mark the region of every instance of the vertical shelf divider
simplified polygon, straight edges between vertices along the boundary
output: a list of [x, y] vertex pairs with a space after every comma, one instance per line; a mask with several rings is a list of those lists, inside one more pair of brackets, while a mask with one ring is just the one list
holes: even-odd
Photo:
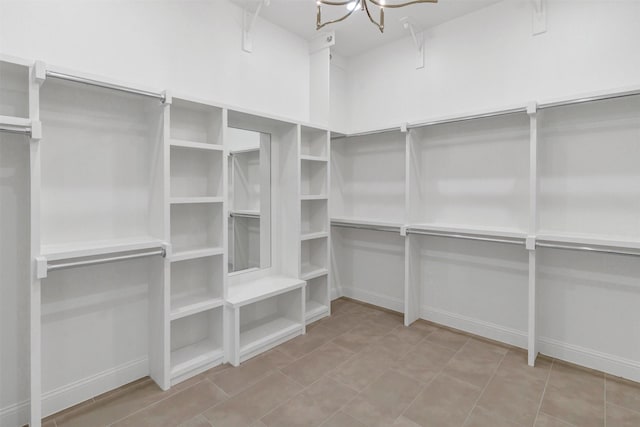
[[537, 199], [538, 183], [537, 161], [538, 147], [538, 117], [537, 106], [535, 102], [531, 102], [526, 109], [530, 119], [530, 151], [529, 158], [530, 162], [529, 169], [529, 234], [526, 240], [526, 247], [528, 251], [529, 262], [528, 281], [528, 366], [534, 366], [538, 354], [537, 343], [537, 302], [536, 279], [536, 246], [535, 242], [536, 238], [538, 219]]

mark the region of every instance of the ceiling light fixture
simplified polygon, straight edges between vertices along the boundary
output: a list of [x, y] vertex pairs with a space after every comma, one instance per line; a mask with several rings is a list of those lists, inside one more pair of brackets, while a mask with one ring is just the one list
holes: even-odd
[[[392, 3], [385, 0], [349, 0], [343, 1], [321, 0], [317, 0], [317, 30], [334, 23], [340, 22], [346, 19], [359, 9], [366, 12], [368, 18], [383, 34], [384, 30], [384, 8], [398, 8], [414, 4], [423, 3], [437, 3], [438, 0], [416, 0], [400, 3]], [[348, 12], [340, 18], [332, 20], [322, 23], [321, 10], [322, 5], [331, 6], [346, 6]], [[369, 2], [379, 8], [380, 13], [380, 17], [377, 22], [371, 14]]]

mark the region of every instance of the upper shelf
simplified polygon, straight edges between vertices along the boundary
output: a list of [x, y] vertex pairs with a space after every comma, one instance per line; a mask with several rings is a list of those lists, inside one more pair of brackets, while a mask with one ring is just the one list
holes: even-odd
[[403, 224], [377, 220], [375, 219], [354, 218], [340, 217], [331, 217], [331, 226], [349, 226], [354, 228], [373, 229], [379, 229], [385, 231], [391, 231], [399, 233]]
[[515, 239], [524, 239], [528, 236], [526, 232], [513, 229], [493, 227], [479, 227], [481, 226], [465, 227], [456, 225], [444, 224], [424, 223], [422, 224], [411, 224], [406, 227], [410, 229], [437, 233], [460, 234], [475, 236], [480, 236]]
[[170, 145], [175, 147], [204, 150], [217, 151], [223, 151], [223, 146], [218, 144], [205, 143], [189, 141], [188, 140], [170, 139]]
[[242, 306], [302, 287], [305, 285], [305, 281], [283, 276], [270, 276], [247, 282], [229, 286], [228, 293], [227, 302], [235, 307]]
[[608, 238], [604, 236], [600, 236], [583, 234], [559, 234], [542, 232], [536, 236], [536, 240], [552, 243], [576, 245], [596, 246], [610, 248], [619, 248], [640, 250], [640, 241], [635, 241], [627, 239], [623, 239], [616, 237]]
[[164, 241], [150, 237], [145, 236], [134, 238], [72, 243], [51, 245], [43, 245], [41, 248], [41, 256], [45, 257], [48, 261], [55, 261], [73, 258], [97, 256], [102, 255], [164, 247], [166, 244]]

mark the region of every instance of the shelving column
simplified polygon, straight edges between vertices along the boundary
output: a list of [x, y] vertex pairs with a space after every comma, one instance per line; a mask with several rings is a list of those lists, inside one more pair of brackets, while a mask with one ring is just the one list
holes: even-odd
[[529, 262], [528, 283], [528, 364], [533, 367], [537, 356], [537, 313], [536, 298], [537, 294], [536, 287], [536, 254], [535, 250], [536, 246], [535, 242], [537, 229], [537, 185], [538, 181], [537, 174], [537, 140], [538, 136], [537, 113], [537, 106], [534, 101], [528, 105], [527, 110], [530, 120], [529, 187], [529, 232], [526, 241], [526, 247], [528, 251]]
[[168, 114], [168, 135], [165, 146], [168, 153], [170, 176], [167, 210], [168, 224], [172, 253], [170, 257], [170, 290], [167, 296], [169, 301], [166, 316], [169, 325], [168, 332], [171, 385], [179, 383], [224, 361], [224, 292], [227, 273], [225, 250], [227, 243], [227, 215], [225, 203], [227, 172], [227, 162], [223, 146], [223, 133], [226, 126], [226, 110], [197, 102], [174, 98]]
[[329, 266], [330, 258], [330, 236], [329, 199], [328, 194], [330, 186], [329, 154], [330, 150], [330, 135], [328, 131], [304, 126], [300, 126], [300, 194], [301, 229], [300, 244], [300, 267], [299, 278], [307, 281], [306, 292], [306, 309], [305, 318], [307, 324], [313, 322], [330, 314]]
[[[416, 255], [418, 249], [414, 247], [416, 244], [416, 238], [406, 233], [404, 228], [400, 231], [405, 237], [405, 263], [404, 320], [405, 326], [409, 326], [421, 317], [420, 309], [421, 303], [421, 289], [418, 272], [420, 260]], [[409, 130], [406, 132], [405, 163], [405, 219], [410, 224], [418, 220], [418, 215], [419, 207], [421, 203], [420, 182], [418, 162], [414, 148], [414, 140], [417, 130]]]

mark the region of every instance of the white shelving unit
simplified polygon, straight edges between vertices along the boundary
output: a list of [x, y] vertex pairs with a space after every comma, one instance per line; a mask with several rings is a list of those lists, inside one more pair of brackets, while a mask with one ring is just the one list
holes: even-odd
[[300, 191], [301, 232], [300, 237], [300, 264], [299, 277], [307, 281], [306, 290], [306, 308], [305, 319], [308, 324], [324, 317], [330, 315], [330, 293], [329, 289], [330, 259], [329, 211], [330, 205], [327, 195], [330, 188], [330, 166], [328, 157], [331, 142], [329, 131], [304, 126], [300, 126], [300, 174], [301, 178]]
[[170, 298], [169, 308], [166, 316], [170, 323], [170, 369], [171, 385], [176, 384], [225, 361], [224, 342], [224, 290], [227, 273], [226, 260], [227, 219], [225, 199], [227, 172], [227, 163], [224, 153], [224, 129], [226, 125], [226, 112], [222, 109], [199, 102], [174, 98], [167, 114], [168, 126], [166, 149], [169, 153], [170, 175], [170, 196], [168, 201], [170, 240], [172, 244]]

